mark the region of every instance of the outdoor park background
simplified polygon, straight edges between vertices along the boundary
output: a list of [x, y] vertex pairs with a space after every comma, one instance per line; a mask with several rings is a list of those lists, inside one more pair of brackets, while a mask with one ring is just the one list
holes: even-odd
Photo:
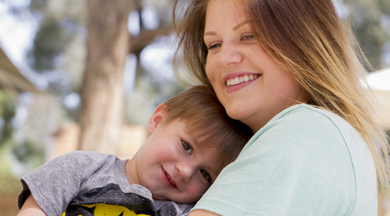
[[[95, 0], [84, 1], [76, 0], [0, 0], [0, 104], [0, 215], [16, 215], [16, 196], [21, 187], [18, 178], [54, 157], [71, 150], [77, 149], [92, 150], [117, 154], [123, 158], [129, 158], [147, 137], [145, 126], [156, 105], [187, 88], [175, 80], [173, 73], [172, 61], [175, 48], [175, 37], [172, 29], [171, 0], [117, 0], [113, 1]], [[362, 48], [373, 68], [368, 68], [369, 72], [381, 70], [372, 74], [385, 75], [390, 73], [390, 41], [390, 0], [349, 0], [336, 3], [340, 16], [346, 20], [350, 20], [355, 33]], [[370, 83], [377, 89], [375, 94], [382, 103], [381, 115], [384, 128], [390, 131], [390, 78], [372, 77]], [[106, 52], [111, 58], [108, 66], [106, 60], [93, 57]], [[390, 202], [383, 202], [383, 209], [390, 210]], [[89, 17], [94, 17], [95, 22], [88, 22]], [[178, 70], [184, 70], [178, 62]], [[87, 48], [87, 42], [94, 45]], [[374, 81], [379, 78], [380, 84]], [[92, 57], [86, 60], [88, 55]]]

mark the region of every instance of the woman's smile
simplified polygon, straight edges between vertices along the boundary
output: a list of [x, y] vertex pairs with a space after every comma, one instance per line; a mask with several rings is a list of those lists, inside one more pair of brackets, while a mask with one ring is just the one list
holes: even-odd
[[237, 91], [249, 85], [259, 78], [261, 75], [262, 74], [252, 73], [242, 72], [239, 72], [235, 73], [231, 73], [225, 76], [223, 79], [225, 83], [227, 92], [232, 92]]
[[233, 78], [230, 79], [226, 81], [226, 84], [229, 88], [229, 86], [233, 86], [238, 85], [245, 82], [251, 81], [257, 78], [259, 76], [255, 75], [243, 75], [245, 76], [240, 76]]

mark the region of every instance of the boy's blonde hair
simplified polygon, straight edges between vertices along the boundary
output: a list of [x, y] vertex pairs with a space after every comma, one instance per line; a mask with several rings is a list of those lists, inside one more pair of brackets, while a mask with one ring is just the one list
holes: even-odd
[[[363, 89], [362, 82], [365, 82], [366, 71], [360, 62], [358, 57], [365, 61], [366, 59], [358, 46], [349, 26], [343, 24], [337, 14], [332, 0], [315, 1], [311, 0], [236, 0], [237, 4], [244, 10], [259, 44], [265, 52], [275, 60], [279, 66], [291, 74], [294, 78], [308, 93], [308, 104], [336, 113], [350, 123], [360, 134], [366, 142], [374, 158], [379, 190], [389, 185], [389, 148], [384, 130], [374, 119], [374, 110], [368, 89]], [[173, 22], [179, 38], [179, 47], [183, 53], [185, 63], [194, 77], [207, 86], [211, 85], [206, 75], [205, 68], [208, 50], [203, 40], [206, 13], [208, 0], [197, 0], [183, 1], [175, 0], [173, 14], [175, 19], [180, 15], [180, 23]], [[186, 12], [182, 15], [179, 2], [184, 2]]]
[[185, 121], [186, 132], [191, 133], [196, 133], [197, 136], [204, 138], [198, 145], [202, 147], [215, 147], [219, 148], [220, 152], [217, 166], [221, 169], [236, 159], [238, 155], [244, 146], [249, 140], [253, 134], [250, 128], [240, 121], [231, 119], [226, 113], [216, 96], [212, 88], [204, 86], [194, 86], [187, 90], [164, 102], [164, 111], [166, 111], [166, 118], [162, 124], [168, 124], [174, 120], [177, 119]]

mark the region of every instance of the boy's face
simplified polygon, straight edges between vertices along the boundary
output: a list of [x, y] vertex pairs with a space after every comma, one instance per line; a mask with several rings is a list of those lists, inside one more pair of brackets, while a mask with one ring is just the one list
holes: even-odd
[[138, 151], [136, 155], [136, 166], [138, 181], [139, 184], [149, 189], [152, 193], [154, 199], [163, 200], [171, 200], [182, 203], [191, 203], [197, 201], [204, 193], [215, 179], [220, 170], [216, 165], [218, 158], [217, 156], [219, 152], [217, 148], [198, 147], [196, 143], [202, 141], [193, 134], [185, 133], [185, 122], [177, 119], [167, 124], [163, 124], [164, 119], [164, 115], [161, 109], [157, 108], [148, 125], [148, 131], [151, 135], [145, 142]]

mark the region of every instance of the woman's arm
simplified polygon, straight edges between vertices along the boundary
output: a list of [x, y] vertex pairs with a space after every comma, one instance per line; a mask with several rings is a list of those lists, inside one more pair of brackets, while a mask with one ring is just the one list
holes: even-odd
[[26, 200], [17, 216], [46, 216], [45, 212], [42, 209], [37, 203], [31, 194], [30, 194], [28, 198]]
[[189, 216], [219, 216], [219, 214], [218, 214], [204, 210], [198, 209], [200, 210], [195, 210], [190, 213]]

